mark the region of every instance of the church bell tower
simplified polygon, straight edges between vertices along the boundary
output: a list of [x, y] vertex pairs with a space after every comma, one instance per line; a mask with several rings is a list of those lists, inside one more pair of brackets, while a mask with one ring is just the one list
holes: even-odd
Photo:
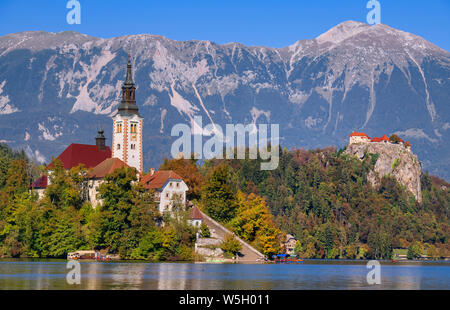
[[136, 168], [139, 172], [143, 172], [143, 160], [142, 139], [143, 119], [139, 114], [139, 113], [135, 98], [135, 85], [132, 76], [132, 68], [131, 59], [129, 55], [127, 68], [126, 79], [122, 87], [122, 99], [117, 112], [113, 117], [113, 130], [112, 153], [112, 157], [120, 159], [129, 166]]

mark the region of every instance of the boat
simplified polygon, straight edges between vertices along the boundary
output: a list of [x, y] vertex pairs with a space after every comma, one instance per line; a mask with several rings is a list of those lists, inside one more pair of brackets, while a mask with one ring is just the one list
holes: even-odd
[[102, 251], [98, 252], [98, 251], [89, 250], [85, 251], [86, 250], [79, 250], [81, 251], [72, 252], [68, 253], [67, 258], [67, 260], [89, 260], [106, 261], [110, 261], [111, 259], [110, 255], [106, 255], [106, 253], [102, 253]]
[[298, 255], [280, 254], [279, 254], [271, 256], [273, 257], [273, 263], [278, 263], [295, 264], [299, 264], [304, 262], [304, 260], [303, 259], [298, 257]]

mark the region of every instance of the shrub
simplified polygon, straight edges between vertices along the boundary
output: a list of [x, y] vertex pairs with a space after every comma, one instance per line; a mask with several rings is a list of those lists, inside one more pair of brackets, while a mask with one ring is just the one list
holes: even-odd
[[392, 170], [395, 170], [399, 165], [399, 159], [397, 158], [396, 157], [392, 165]]
[[223, 251], [225, 254], [225, 256], [229, 258], [235, 255], [242, 249], [242, 245], [241, 244], [233, 235], [229, 234], [225, 238], [221, 244], [220, 247]]
[[200, 228], [201, 232], [201, 236], [204, 238], [210, 238], [211, 236], [211, 234], [208, 226], [204, 223], [202, 223]]

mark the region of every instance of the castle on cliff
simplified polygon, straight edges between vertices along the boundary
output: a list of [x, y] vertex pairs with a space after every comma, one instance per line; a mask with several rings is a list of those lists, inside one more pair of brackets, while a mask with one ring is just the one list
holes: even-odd
[[404, 147], [410, 151], [411, 151], [411, 145], [409, 141], [404, 142], [400, 137], [394, 136], [397, 138], [391, 139], [385, 135], [381, 137], [377, 137], [371, 138], [366, 134], [361, 132], [353, 132], [350, 134], [349, 145], [353, 144], [364, 143], [362, 144], [369, 143], [387, 143], [400, 144], [406, 146]]

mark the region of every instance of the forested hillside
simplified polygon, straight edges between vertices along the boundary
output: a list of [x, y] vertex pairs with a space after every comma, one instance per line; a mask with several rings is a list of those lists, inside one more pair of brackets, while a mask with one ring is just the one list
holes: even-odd
[[[209, 160], [200, 165], [197, 161], [180, 159], [166, 160], [159, 169], [172, 169], [182, 176], [189, 187], [188, 198], [205, 212], [223, 224], [268, 256], [281, 251], [280, 243], [288, 232], [298, 239], [296, 251], [303, 258], [391, 258], [393, 248], [408, 248], [410, 258], [425, 255], [436, 258], [449, 256], [449, 226], [450, 186], [445, 180], [426, 174], [421, 176], [422, 198], [420, 203], [391, 177], [383, 177], [380, 189], [374, 189], [365, 179], [376, 161], [376, 156], [367, 156], [361, 161], [333, 148], [313, 150], [293, 149], [280, 151], [280, 165], [274, 171], [260, 171], [260, 160]], [[145, 191], [137, 181], [135, 171], [128, 169], [117, 170], [106, 178], [99, 191], [104, 204], [96, 209], [83, 200], [82, 190], [87, 176], [86, 168], [78, 167], [66, 172], [56, 160], [50, 179], [51, 183], [41, 201], [28, 192], [28, 185], [35, 169], [23, 153], [16, 153], [4, 146], [0, 146], [0, 257], [64, 257], [69, 251], [107, 247], [124, 258], [158, 260], [194, 260], [193, 246], [195, 231], [187, 225], [183, 213], [177, 221], [164, 216], [167, 225], [158, 228], [156, 221], [163, 218], [158, 212], [151, 192]]]
[[425, 254], [436, 257], [449, 255], [449, 209], [450, 203], [449, 184], [441, 179], [425, 174], [421, 178], [423, 194], [423, 201], [418, 203], [412, 194], [408, 192], [391, 177], [384, 177], [377, 191], [366, 181], [366, 176], [376, 161], [376, 156], [368, 156], [361, 161], [333, 148], [325, 148], [312, 151], [303, 149], [283, 150], [280, 154], [280, 164], [278, 169], [271, 171], [259, 171], [259, 161], [245, 160], [229, 161], [230, 171], [230, 184], [235, 191], [240, 190], [262, 196], [266, 201], [278, 227], [284, 231], [298, 237], [297, 251], [304, 258], [391, 258], [392, 248], [400, 247], [413, 249], [414, 255]]

